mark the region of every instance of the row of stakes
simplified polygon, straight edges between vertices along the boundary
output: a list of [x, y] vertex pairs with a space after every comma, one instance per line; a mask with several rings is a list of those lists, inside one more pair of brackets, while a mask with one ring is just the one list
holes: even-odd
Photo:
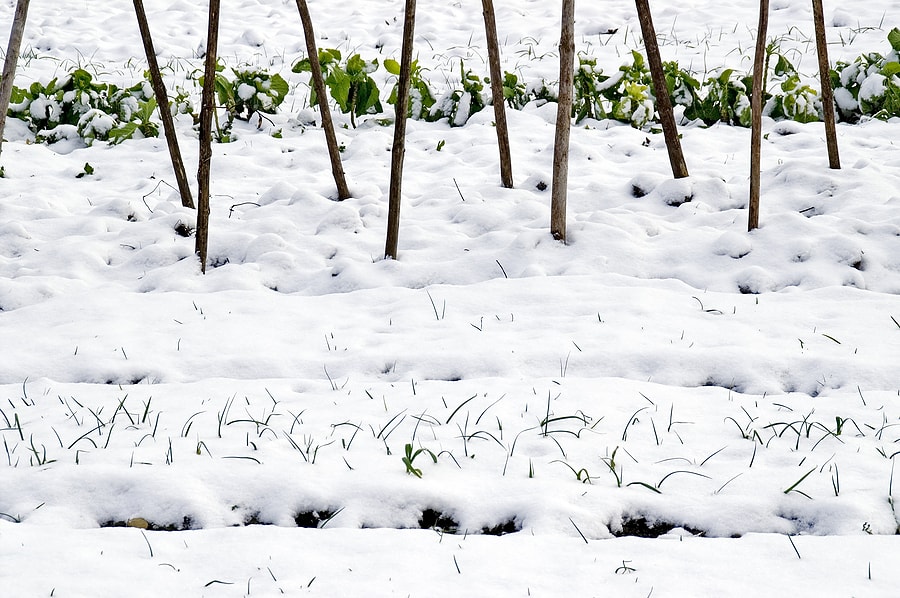
[[[208, 33], [200, 116], [198, 180], [198, 203], [196, 209], [179, 147], [165, 87], [158, 64], [143, 0], [133, 0], [134, 6], [167, 144], [183, 206], [197, 211], [196, 248], [202, 272], [206, 271], [208, 245], [212, 119], [215, 108], [215, 72], [217, 57], [220, 0], [209, 0]], [[573, 103], [575, 43], [574, 28], [575, 0], [562, 0], [561, 20], [559, 93], [555, 135], [552, 179], [550, 232], [554, 238], [566, 243], [566, 208], [571, 117]], [[385, 258], [397, 259], [398, 250], [402, 179], [410, 83], [417, 0], [405, 0], [403, 33], [390, 173], [389, 204]], [[659, 114], [674, 179], [689, 177], [666, 84], [648, 0], [635, 0]], [[770, 0], [760, 0], [759, 19], [753, 68], [750, 189], [748, 231], [759, 227], [760, 171], [762, 128], [762, 86]], [[506, 188], [513, 188], [512, 164], [502, 86], [499, 46], [493, 0], [482, 0], [493, 105], [498, 142], [501, 184]], [[840, 169], [840, 162], [836, 137], [834, 103], [830, 80], [822, 0], [812, 0], [813, 14], [829, 163], [831, 169]], [[29, 6], [30, 0], [18, 0], [0, 86], [0, 149]], [[329, 106], [322, 100], [319, 106], [338, 200], [351, 197], [344, 173]], [[311, 66], [312, 85], [318, 98], [327, 98], [311, 16], [306, 0], [296, 0]]]

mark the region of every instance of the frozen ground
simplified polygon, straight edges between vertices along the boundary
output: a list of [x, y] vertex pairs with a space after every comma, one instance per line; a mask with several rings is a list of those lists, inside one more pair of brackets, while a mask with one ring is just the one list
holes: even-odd
[[[237, 123], [234, 143], [215, 145], [209, 271], [201, 276], [190, 239], [175, 232], [195, 214], [180, 207], [163, 139], [42, 146], [20, 120], [8, 121], [0, 193], [0, 580], [3, 596], [529, 596], [894, 596], [899, 583], [895, 467], [900, 451], [900, 154], [896, 121], [838, 125], [843, 170], [828, 170], [822, 124], [764, 123], [762, 228], [746, 233], [750, 131], [727, 126], [681, 126], [691, 179], [672, 182], [662, 136], [601, 120], [572, 129], [568, 246], [553, 241], [547, 229], [555, 105], [509, 112], [516, 189], [500, 188], [491, 112], [479, 112], [463, 127], [411, 121], [398, 261], [383, 261], [391, 130], [370, 118], [338, 131], [353, 198], [336, 203], [322, 134], [310, 121], [306, 76], [289, 72], [303, 48], [294, 1], [224, 1], [220, 53], [228, 65], [252, 64], [284, 75], [293, 91], [272, 122]], [[129, 5], [33, 2], [17, 84], [51, 78], [79, 64], [123, 85], [139, 79], [145, 65]], [[756, 6], [699, 1], [653, 3], [663, 56], [705, 73], [721, 66], [748, 69]], [[417, 52], [436, 88], [458, 71], [458, 60], [486, 72], [478, 2], [420, 2]], [[354, 0], [333, 8], [310, 2], [321, 46], [383, 58], [399, 55], [402, 2]], [[505, 67], [533, 80], [556, 78], [557, 3], [496, 0]], [[147, 8], [169, 84], [200, 92], [186, 77], [201, 64], [206, 3], [147, 1]], [[900, 19], [895, 2], [879, 1], [848, 9], [825, 5], [833, 61], [887, 49], [886, 34]], [[641, 39], [631, 3], [578, 6], [578, 47], [614, 71]], [[775, 2], [769, 31], [805, 74], [815, 74], [810, 7], [800, 2]], [[187, 116], [177, 126], [190, 171], [197, 162], [196, 134]], [[14, 2], [1, 1], [0, 23], [10, 23]]]

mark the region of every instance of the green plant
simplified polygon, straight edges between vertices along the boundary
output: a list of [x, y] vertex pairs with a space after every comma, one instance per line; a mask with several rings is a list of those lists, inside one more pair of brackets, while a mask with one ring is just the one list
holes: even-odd
[[86, 162], [84, 166], [82, 171], [76, 175], [76, 178], [84, 178], [82, 177], [93, 175], [95, 170], [90, 164]]
[[[224, 75], [225, 65], [218, 61], [216, 66], [215, 91], [218, 105], [226, 110], [226, 120], [224, 125], [220, 123], [218, 112], [215, 113], [216, 131], [216, 140], [222, 144], [232, 141], [231, 133], [235, 119], [248, 120], [256, 112], [273, 114], [283, 102], [289, 90], [287, 82], [278, 74], [272, 74], [256, 69], [241, 70], [231, 69], [235, 79], [230, 79]], [[177, 112], [192, 110], [192, 106], [184, 93], [179, 92], [173, 105]], [[201, 87], [205, 79], [201, 74], [196, 80]]]
[[693, 75], [679, 66], [676, 61], [663, 62], [663, 69], [668, 91], [672, 104], [683, 106], [687, 109], [694, 105], [694, 103], [700, 101], [700, 96], [701, 84]]
[[525, 85], [515, 73], [505, 72], [503, 82], [503, 97], [509, 107], [513, 109], [522, 109], [530, 100], [529, 94]]
[[406, 467], [406, 473], [414, 475], [419, 478], [422, 478], [422, 473], [421, 469], [414, 467], [414, 462], [417, 457], [424, 452], [430, 456], [435, 464], [437, 463], [437, 456], [431, 451], [425, 448], [421, 448], [414, 451], [412, 446], [414, 445], [407, 443], [404, 450], [405, 454], [402, 458], [402, 461]]
[[720, 121], [724, 123], [749, 127], [751, 118], [750, 97], [752, 86], [752, 78], [748, 76], [739, 77], [735, 75], [734, 69], [725, 69], [715, 76], [710, 77], [705, 84], [705, 94], [701, 97], [697, 97], [685, 111], [685, 117], [689, 119], [700, 119], [708, 126]]
[[[327, 88], [343, 113], [350, 115], [352, 127], [356, 128], [356, 117], [368, 114], [375, 114], [383, 112], [379, 88], [370, 75], [378, 69], [378, 59], [365, 60], [358, 54], [349, 57], [345, 63], [341, 63], [342, 55], [338, 49], [319, 49], [319, 61]], [[294, 73], [312, 72], [309, 57], [295, 63], [292, 69]], [[313, 88], [310, 97], [310, 106], [318, 105], [319, 100]]]
[[852, 63], [838, 62], [831, 72], [831, 77], [838, 109], [842, 119], [854, 122], [864, 115], [885, 120], [892, 117], [900, 116], [900, 61], [900, 29], [894, 28], [887, 36], [892, 49], [886, 57], [876, 52], [859, 55]]
[[274, 114], [289, 92], [289, 87], [286, 81], [278, 74], [271, 74], [257, 69], [245, 70], [233, 70], [236, 78], [232, 83], [235, 117], [248, 119], [256, 112]]
[[[431, 113], [431, 109], [435, 103], [435, 98], [428, 83], [422, 75], [423, 69], [419, 66], [418, 61], [411, 62], [410, 79], [410, 96], [407, 117], [417, 120], [435, 120]], [[383, 64], [386, 70], [392, 75], [399, 77], [401, 69], [400, 63], [392, 59], [385, 59]], [[392, 89], [388, 100], [388, 104], [396, 106], [399, 81]]]
[[133, 137], [135, 133], [139, 131], [145, 137], [157, 137], [159, 133], [158, 125], [154, 122], [151, 119], [157, 107], [157, 102], [155, 98], [151, 98], [148, 100], [140, 101], [138, 105], [138, 109], [132, 113], [131, 119], [127, 122], [115, 127], [109, 131], [109, 141], [115, 145]]
[[[108, 140], [115, 130], [115, 143], [131, 138], [138, 132], [145, 136], [158, 136], [158, 128], [150, 122], [147, 107], [153, 100], [149, 83], [145, 80], [125, 89], [110, 83], [98, 81], [85, 69], [79, 68], [61, 78], [55, 78], [45, 84], [34, 82], [26, 89], [13, 87], [9, 111], [9, 115], [25, 121], [41, 142], [53, 142], [77, 136], [81, 138], [89, 145], [98, 140]], [[125, 127], [129, 123], [136, 123], [135, 127]]]
[[460, 60], [460, 87], [445, 95], [433, 106], [431, 119], [436, 120], [446, 117], [449, 122], [450, 126], [463, 126], [472, 115], [482, 110], [486, 105], [483, 94], [484, 86], [489, 80], [478, 76], [470, 70], [466, 70], [464, 62]]
[[610, 118], [629, 123], [636, 128], [644, 128], [655, 116], [655, 100], [650, 91], [650, 74], [643, 57], [638, 51], [632, 51], [632, 60], [630, 64], [622, 65], [617, 72], [610, 76], [605, 75], [597, 68], [596, 59], [583, 55], [579, 56], [579, 65], [574, 77], [574, 103], [573, 112], [576, 122], [589, 118], [597, 119]]
[[601, 459], [615, 478], [617, 487], [621, 488], [623, 481], [623, 472], [620, 465], [617, 469], [617, 464], [615, 460], [617, 451], [619, 447], [616, 447], [610, 456], [601, 458]]
[[612, 117], [623, 122], [628, 122], [634, 127], [639, 129], [645, 127], [655, 116], [655, 98], [651, 97], [650, 88], [651, 78], [643, 57], [639, 52], [632, 50], [632, 56], [633, 60], [631, 64], [620, 67], [621, 77], [618, 81], [618, 84], [610, 94], [612, 98]]
[[[809, 495], [802, 491], [798, 489], [799, 485], [811, 474], [816, 470], [813, 468], [791, 485], [791, 486], [784, 490], [784, 494], [789, 494], [792, 492], [796, 492], [800, 494], [809, 499], [813, 499]], [[836, 490], [837, 493], [837, 487]]]

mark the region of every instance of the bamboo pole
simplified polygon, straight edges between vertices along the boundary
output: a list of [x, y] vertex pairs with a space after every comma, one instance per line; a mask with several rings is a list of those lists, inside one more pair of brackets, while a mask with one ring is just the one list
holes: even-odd
[[0, 152], [2, 152], [2, 144], [5, 127], [20, 50], [26, 22], [28, 9], [30, 0], [18, 0], [11, 31], [0, 86]]
[[392, 148], [391, 178], [390, 182], [388, 223], [385, 253], [386, 258], [397, 259], [399, 232], [403, 164], [405, 153], [405, 137], [410, 89], [410, 76], [412, 61], [416, 8], [416, 0], [406, 0], [401, 57], [401, 64], [395, 108], [394, 138]]
[[674, 179], [684, 178], [689, 176], [682, 150], [672, 105], [668, 90], [648, 0], [636, 0], [636, 6], [644, 40], [656, 101], [657, 109], [659, 113]]
[[751, 103], [752, 118], [751, 145], [751, 167], [748, 229], [751, 231], [759, 227], [760, 179], [761, 157], [762, 121], [762, 104], [765, 57], [766, 53], [766, 38], [768, 22], [769, 0], [760, 0], [759, 20], [754, 61]]
[[504, 188], [513, 188], [513, 178], [510, 147], [503, 89], [503, 81], [500, 66], [500, 54], [493, 0], [482, 0], [490, 71], [492, 98], [499, 150], [501, 181]]
[[311, 70], [311, 77], [321, 113], [322, 125], [330, 158], [331, 167], [338, 193], [338, 200], [348, 199], [351, 195], [346, 181], [332, 119], [327, 99], [327, 92], [320, 64], [318, 58], [318, 51], [312, 21], [306, 0], [296, 0], [301, 19]]
[[830, 75], [830, 67], [827, 48], [827, 42], [825, 30], [823, 4], [822, 0], [812, 0], [813, 12], [819, 69], [824, 120], [830, 169], [841, 169], [836, 133], [834, 99]]
[[176, 134], [173, 117], [170, 108], [166, 88], [162, 79], [149, 27], [148, 21], [142, 0], [134, 0], [135, 11], [151, 77], [151, 82], [162, 122], [169, 152], [183, 207], [194, 209], [195, 207]]
[[574, 35], [574, 0], [562, 0], [562, 9], [560, 47], [560, 71], [558, 105], [554, 151], [551, 197], [551, 233], [555, 239], [566, 243], [566, 211], [568, 176], [569, 145], [574, 89], [574, 56], [575, 52]]
[[205, 275], [207, 259], [210, 205], [210, 172], [212, 152], [211, 145], [213, 113], [216, 109], [215, 102], [215, 80], [216, 74], [220, 0], [209, 0], [209, 21], [200, 120], [198, 181], [199, 185], [199, 200], [196, 236], [196, 248], [201, 264], [201, 270]]

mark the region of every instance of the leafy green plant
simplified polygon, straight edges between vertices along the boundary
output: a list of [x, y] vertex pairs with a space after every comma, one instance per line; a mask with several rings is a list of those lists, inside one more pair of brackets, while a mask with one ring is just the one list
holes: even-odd
[[[411, 63], [410, 82], [410, 96], [407, 117], [417, 120], [436, 120], [430, 112], [436, 101], [429, 85], [422, 75], [423, 70], [415, 60]], [[383, 64], [386, 70], [392, 75], [399, 77], [401, 69], [400, 63], [392, 59], [385, 59]], [[396, 107], [399, 81], [392, 89], [387, 102]]]
[[437, 120], [444, 117], [448, 118], [450, 126], [463, 126], [472, 115], [484, 109], [486, 105], [483, 94], [484, 86], [490, 80], [480, 77], [471, 71], [466, 69], [464, 63], [460, 60], [460, 88], [455, 89], [441, 98], [432, 109], [432, 119]]
[[886, 57], [874, 51], [860, 56], [850, 63], [837, 62], [831, 73], [832, 84], [835, 89], [835, 97], [838, 109], [842, 119], [852, 122], [858, 121], [861, 116], [868, 116], [885, 120], [892, 117], [900, 116], [900, 29], [894, 28], [887, 36], [892, 49]]
[[508, 106], [513, 109], [522, 109], [531, 99], [524, 83], [515, 73], [505, 72], [503, 82], [503, 97]]
[[700, 101], [700, 96], [701, 84], [692, 74], [681, 68], [675, 61], [663, 62], [663, 69], [668, 91], [672, 104], [683, 106], [687, 109], [694, 105], [694, 103]]
[[252, 69], [248, 70], [234, 70], [235, 79], [232, 83], [234, 102], [235, 117], [248, 119], [256, 112], [274, 114], [289, 92], [289, 87], [286, 81], [278, 74], [270, 74], [261, 70]]
[[650, 92], [651, 77], [642, 55], [633, 49], [632, 54], [633, 62], [629, 65], [623, 65], [620, 69], [622, 76], [618, 81], [618, 85], [608, 94], [612, 100], [612, 116], [618, 120], [629, 123], [636, 128], [641, 129], [655, 117], [655, 99]]
[[752, 78], [748, 76], [736, 76], [734, 69], [724, 69], [717, 75], [710, 77], [705, 83], [705, 93], [702, 97], [698, 97], [685, 111], [685, 117], [689, 119], [700, 119], [708, 126], [720, 121], [724, 123], [749, 127], [751, 122], [750, 96], [752, 85]]
[[608, 76], [602, 74], [602, 70], [597, 67], [597, 59], [580, 54], [579, 59], [579, 65], [574, 75], [574, 105], [573, 109], [576, 122], [580, 122], [586, 118], [599, 119], [607, 118], [608, 114], [605, 105], [605, 92], [610, 86]]
[[[149, 120], [147, 106], [153, 99], [149, 83], [145, 80], [124, 89], [113, 84], [94, 80], [93, 75], [84, 69], [79, 68], [61, 78], [55, 78], [45, 84], [34, 82], [26, 89], [13, 87], [9, 115], [25, 121], [31, 130], [36, 133], [39, 141], [53, 142], [77, 136], [82, 138], [89, 145], [98, 140], [108, 140], [114, 130], [116, 143], [131, 138], [139, 132], [145, 136], [158, 136], [158, 129]], [[130, 122], [136, 122], [137, 126], [124, 128]]]
[[[214, 114], [216, 125], [216, 140], [222, 144], [232, 141], [231, 133], [235, 119], [248, 120], [256, 112], [273, 114], [283, 102], [289, 91], [288, 83], [279, 74], [270, 74], [259, 69], [231, 70], [234, 76], [231, 80], [224, 74], [226, 66], [219, 61], [216, 66], [215, 91], [218, 105], [226, 110], [226, 119], [224, 125], [220, 122], [218, 112]], [[177, 112], [190, 111], [193, 107], [185, 93], [179, 92], [173, 105]], [[201, 75], [197, 77], [197, 84], [202, 86], [205, 78]]]
[[159, 133], [158, 125], [154, 122], [151, 119], [157, 107], [157, 102], [155, 98], [151, 98], [148, 100], [139, 102], [138, 109], [132, 113], [131, 119], [127, 122], [115, 127], [109, 131], [109, 141], [114, 145], [123, 142], [124, 140], [133, 138], [134, 134], [138, 131], [145, 137], [157, 137]]
[[[325, 81], [325, 85], [343, 113], [350, 115], [352, 127], [356, 128], [356, 117], [384, 112], [380, 100], [380, 90], [370, 75], [378, 69], [378, 59], [365, 60], [358, 54], [349, 57], [345, 63], [341, 63], [342, 55], [338, 49], [319, 49], [319, 61]], [[294, 73], [312, 72], [309, 57], [296, 62], [292, 69]], [[318, 105], [319, 100], [313, 88], [310, 97], [310, 106]]]
[[579, 65], [574, 77], [574, 104], [573, 111], [576, 122], [589, 118], [599, 119], [610, 118], [629, 123], [636, 128], [644, 128], [655, 116], [655, 99], [650, 92], [650, 74], [643, 57], [638, 51], [632, 51], [632, 60], [630, 64], [622, 65], [617, 72], [610, 76], [604, 75], [597, 66], [596, 59], [583, 55], [579, 57]]

